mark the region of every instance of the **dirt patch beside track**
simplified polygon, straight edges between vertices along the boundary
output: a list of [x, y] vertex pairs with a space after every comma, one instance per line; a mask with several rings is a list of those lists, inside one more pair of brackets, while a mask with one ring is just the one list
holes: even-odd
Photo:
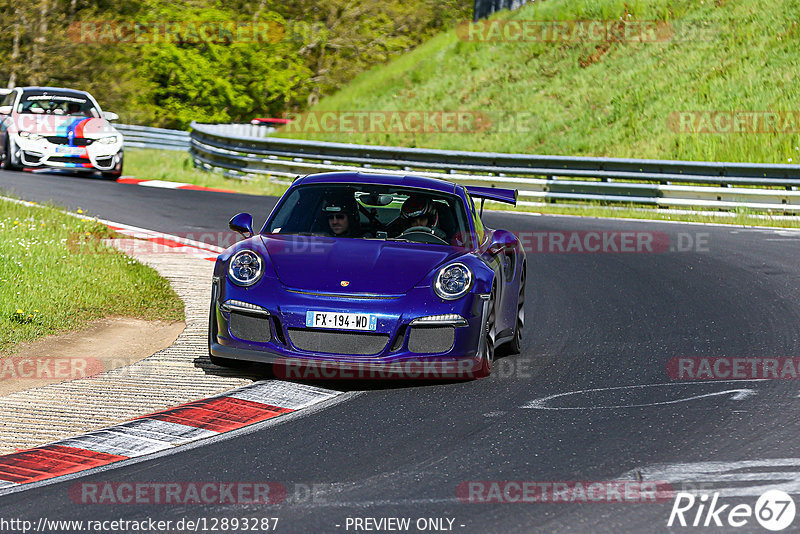
[[49, 384], [63, 382], [132, 364], [170, 346], [185, 328], [183, 321], [171, 323], [130, 318], [113, 317], [96, 320], [84, 330], [51, 336], [18, 346], [13, 354], [0, 358], [0, 396]]

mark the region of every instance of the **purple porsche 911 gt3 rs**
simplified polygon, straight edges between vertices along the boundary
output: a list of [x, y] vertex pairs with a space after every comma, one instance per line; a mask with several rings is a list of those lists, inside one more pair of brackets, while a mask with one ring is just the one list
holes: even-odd
[[270, 363], [288, 377], [334, 378], [391, 377], [471, 378], [489, 375], [496, 349], [518, 354], [523, 337], [526, 255], [514, 233], [484, 227], [472, 197], [516, 204], [516, 191], [459, 185], [434, 178], [356, 173], [324, 173], [297, 178], [276, 205], [260, 232], [255, 233], [251, 215], [243, 213], [231, 218], [230, 227], [245, 237], [217, 257], [214, 273], [209, 328], [209, 350], [212, 362], [223, 365], [252, 362]]

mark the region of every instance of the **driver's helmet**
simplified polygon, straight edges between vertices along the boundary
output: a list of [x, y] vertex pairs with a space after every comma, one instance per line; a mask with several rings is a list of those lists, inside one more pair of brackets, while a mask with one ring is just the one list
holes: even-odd
[[405, 221], [408, 226], [409, 222], [417, 217], [428, 216], [428, 227], [432, 228], [436, 227], [438, 220], [438, 212], [432, 200], [429, 198], [418, 196], [410, 196], [403, 204], [401, 210], [401, 219]]
[[347, 234], [351, 234], [357, 231], [360, 220], [358, 213], [358, 207], [354, 197], [347, 195], [342, 195], [329, 199], [324, 203], [321, 211], [322, 218], [326, 221], [328, 216], [341, 213], [348, 215], [349, 229]]
[[324, 203], [322, 210], [323, 215], [334, 213], [345, 213], [352, 218], [357, 218], [356, 216], [358, 212], [356, 201], [352, 198], [343, 196], [341, 197], [331, 199]]

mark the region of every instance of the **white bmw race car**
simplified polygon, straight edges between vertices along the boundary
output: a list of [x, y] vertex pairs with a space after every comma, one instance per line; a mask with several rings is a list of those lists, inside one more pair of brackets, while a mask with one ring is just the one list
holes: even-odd
[[123, 137], [109, 122], [118, 118], [116, 113], [102, 112], [94, 98], [87, 92], [62, 88], [40, 87], [22, 87], [11, 90], [0, 102], [0, 163], [5, 170], [18, 170], [22, 168], [66, 168], [80, 171], [101, 172], [104, 177], [115, 179], [121, 176], [123, 165]]

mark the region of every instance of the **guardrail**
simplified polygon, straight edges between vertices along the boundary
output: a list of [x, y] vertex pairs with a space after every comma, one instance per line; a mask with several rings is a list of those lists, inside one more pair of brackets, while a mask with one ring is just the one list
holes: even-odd
[[208, 130], [221, 135], [236, 137], [265, 137], [276, 131], [275, 127], [263, 124], [242, 123], [238, 124], [212, 124], [204, 125]]
[[190, 143], [190, 133], [185, 131], [124, 124], [115, 124], [114, 127], [123, 135], [125, 147], [148, 148], [155, 149], [176, 150], [185, 151], [189, 149]]
[[789, 213], [800, 213], [800, 165], [706, 162], [609, 158], [574, 157], [472, 152], [349, 144], [266, 137], [224, 135], [212, 125], [192, 123], [191, 150], [196, 166], [210, 170], [215, 169], [247, 175], [265, 175], [289, 177], [316, 172], [339, 171], [375, 171], [437, 177], [465, 185], [517, 188], [522, 202], [597, 201], [608, 203], [628, 203], [670, 207], [697, 207], [728, 210], [743, 209]]

